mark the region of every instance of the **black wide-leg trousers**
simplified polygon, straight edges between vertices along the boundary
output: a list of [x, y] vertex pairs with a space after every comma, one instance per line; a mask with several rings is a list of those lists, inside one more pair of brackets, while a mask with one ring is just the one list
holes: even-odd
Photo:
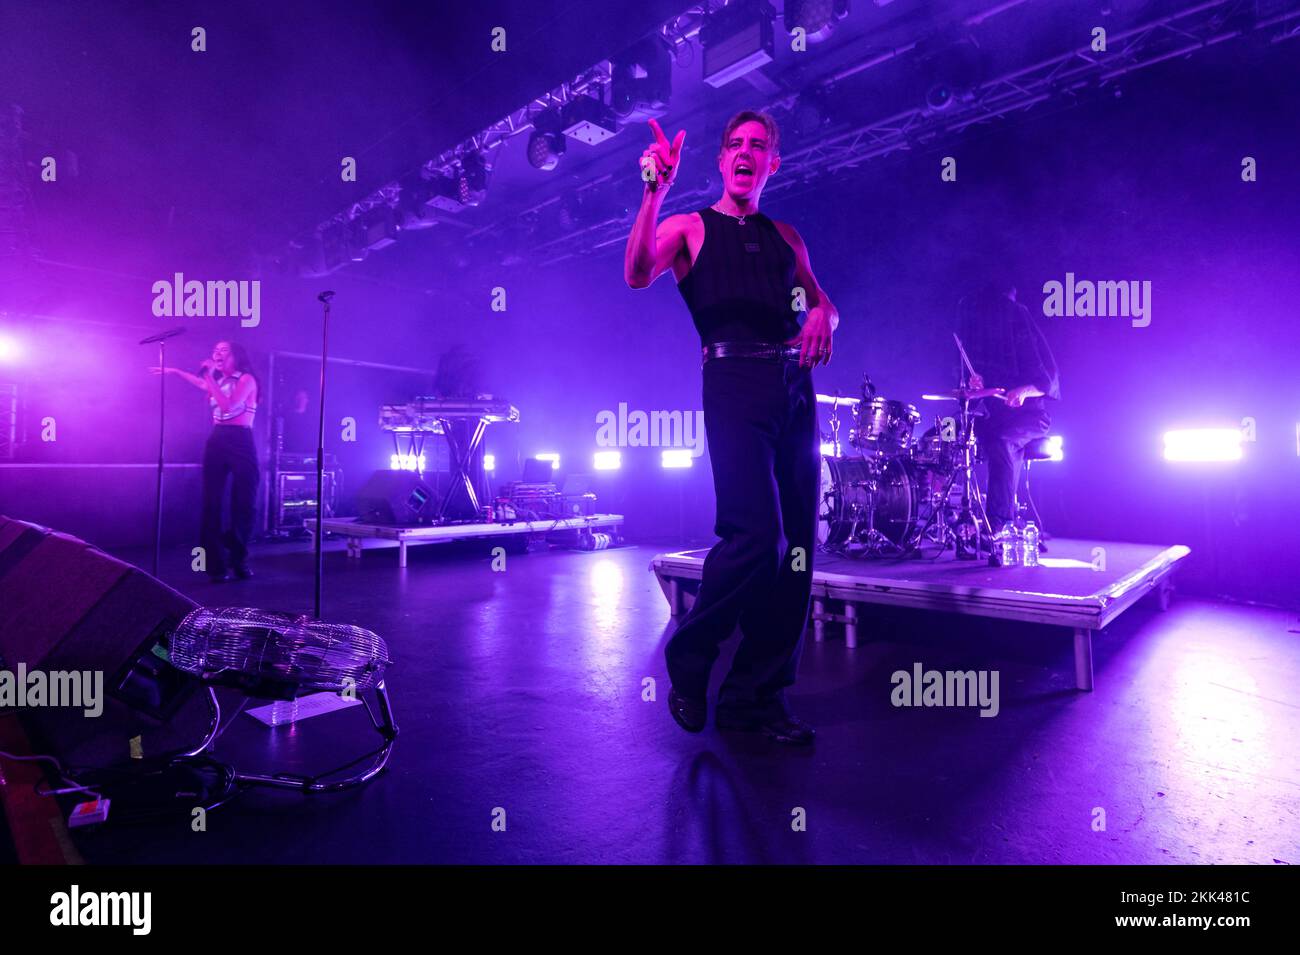
[[987, 514], [993, 532], [1016, 518], [1016, 498], [1026, 445], [1048, 434], [1050, 429], [1050, 417], [1039, 401], [1013, 409], [998, 401], [986, 400], [988, 415], [977, 419], [976, 434], [988, 468]]
[[718, 707], [744, 716], [784, 712], [784, 689], [794, 682], [809, 610], [821, 465], [816, 403], [811, 371], [795, 362], [730, 357], [713, 359], [703, 366], [703, 409], [717, 502], [715, 532], [720, 539], [707, 555], [697, 599], [666, 646], [666, 658], [671, 682], [681, 695], [703, 700], [720, 646], [739, 625], [743, 638], [720, 692]]
[[[214, 425], [204, 451], [202, 466], [202, 502], [200, 542], [205, 551], [207, 573], [220, 576], [227, 568], [227, 561], [239, 567], [246, 561], [254, 523], [256, 490], [260, 479], [256, 447], [251, 428], [231, 425]], [[227, 483], [230, 487], [230, 529], [223, 530], [223, 505]]]

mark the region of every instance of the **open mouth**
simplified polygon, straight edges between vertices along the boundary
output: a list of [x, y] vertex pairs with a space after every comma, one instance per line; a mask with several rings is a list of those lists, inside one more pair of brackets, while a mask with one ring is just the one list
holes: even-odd
[[754, 167], [750, 164], [746, 162], [739, 162], [734, 168], [734, 175], [737, 180], [741, 180], [752, 181], [754, 174]]

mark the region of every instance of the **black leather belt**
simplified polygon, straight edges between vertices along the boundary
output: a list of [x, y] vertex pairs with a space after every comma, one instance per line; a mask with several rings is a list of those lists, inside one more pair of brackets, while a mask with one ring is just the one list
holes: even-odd
[[748, 358], [756, 358], [774, 361], [800, 361], [800, 346], [769, 343], [751, 342], [719, 342], [703, 347], [703, 364], [715, 358], [741, 357]]

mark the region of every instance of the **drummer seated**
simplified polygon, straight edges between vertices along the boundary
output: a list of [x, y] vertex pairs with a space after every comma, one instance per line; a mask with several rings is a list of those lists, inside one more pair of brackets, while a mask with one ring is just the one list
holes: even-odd
[[982, 399], [985, 414], [976, 421], [976, 436], [988, 468], [987, 516], [994, 531], [1016, 518], [1016, 492], [1027, 445], [1047, 435], [1051, 424], [1045, 401], [1060, 399], [1058, 366], [1044, 337], [1027, 309], [1016, 300], [1016, 288], [1008, 282], [991, 282], [959, 303], [960, 333], [971, 363], [980, 373], [969, 375], [969, 388], [1001, 388], [1001, 397]]

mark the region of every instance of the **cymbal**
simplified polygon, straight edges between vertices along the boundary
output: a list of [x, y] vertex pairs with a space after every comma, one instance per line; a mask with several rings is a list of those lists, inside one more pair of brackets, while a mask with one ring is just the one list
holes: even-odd
[[997, 398], [1005, 400], [1004, 389], [1000, 388], [969, 389], [959, 388], [946, 392], [934, 394], [924, 394], [920, 396], [925, 400], [939, 401], [944, 400], [976, 400], [984, 398]]

